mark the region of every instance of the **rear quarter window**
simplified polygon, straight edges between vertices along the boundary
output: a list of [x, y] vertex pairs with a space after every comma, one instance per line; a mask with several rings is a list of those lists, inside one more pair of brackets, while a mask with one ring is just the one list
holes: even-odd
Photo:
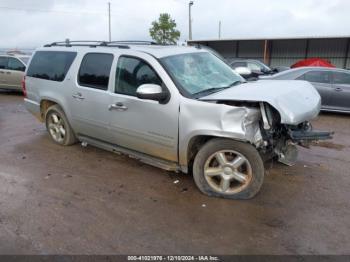
[[60, 82], [64, 80], [67, 73], [77, 54], [76, 52], [52, 51], [39, 51], [34, 54], [32, 59], [27, 72], [27, 76], [48, 80]]

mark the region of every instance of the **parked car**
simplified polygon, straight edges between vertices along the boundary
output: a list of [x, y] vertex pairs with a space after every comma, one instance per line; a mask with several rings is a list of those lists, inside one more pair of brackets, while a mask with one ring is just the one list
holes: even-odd
[[322, 105], [321, 109], [325, 111], [346, 112], [350, 112], [350, 71], [341, 69], [334, 68], [318, 67], [298, 67], [300, 68], [293, 69], [283, 72], [274, 75], [270, 77], [265, 77], [262, 79], [275, 80], [304, 80], [310, 82], [316, 89], [319, 93], [322, 99]]
[[121, 152], [149, 164], [168, 170], [193, 174], [195, 183], [202, 192], [211, 196], [240, 199], [248, 199], [256, 195], [262, 185], [264, 177], [264, 169], [263, 158], [277, 156], [280, 161], [289, 164], [294, 160], [296, 153], [295, 144], [305, 145], [308, 141], [330, 138], [330, 133], [311, 131], [308, 122], [318, 115], [320, 107], [320, 97], [315, 89], [309, 83], [300, 81], [262, 81], [248, 84], [224, 62], [213, 54], [201, 48], [189, 47], [122, 44], [100, 42], [92, 43], [61, 42], [47, 45], [36, 50], [27, 69], [23, 88], [26, 94], [25, 101], [26, 108], [45, 123], [49, 134], [53, 141], [60, 145], [71, 145], [79, 141], [85, 146], [89, 144], [114, 152]]
[[29, 59], [29, 56], [21, 55], [22, 56], [12, 55], [0, 55], [0, 88], [3, 89], [8, 89], [22, 91], [22, 87], [21, 82], [23, 78], [26, 65]]
[[290, 69], [289, 67], [285, 67], [281, 66], [274, 68], [273, 69], [268, 66], [262, 62], [258, 60], [250, 59], [232, 59], [228, 62], [234, 70], [247, 80], [256, 80], [261, 76], [267, 76]]
[[229, 63], [233, 69], [240, 67], [246, 67], [250, 69], [250, 70], [258, 75], [274, 74], [273, 73], [275, 72], [273, 70], [263, 63], [261, 61], [252, 59], [234, 59], [229, 62]]

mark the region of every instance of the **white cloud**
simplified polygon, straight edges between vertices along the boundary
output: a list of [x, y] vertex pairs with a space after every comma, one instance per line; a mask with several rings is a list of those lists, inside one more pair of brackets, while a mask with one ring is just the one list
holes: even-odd
[[[194, 0], [193, 13], [193, 39], [204, 39], [217, 38], [218, 32], [218, 21], [222, 21], [222, 38], [248, 37], [283, 36], [287, 37], [304, 36], [350, 35], [349, 25], [350, 19], [348, 12], [350, 8], [350, 0], [296, 0], [292, 1], [282, 0]], [[67, 39], [91, 39], [106, 40], [108, 36], [107, 1], [95, 0], [56, 1], [52, 0], [0, 0], [0, 17], [2, 28], [0, 36], [0, 47], [33, 47], [47, 43]], [[116, 40], [135, 39], [139, 40], [150, 39], [148, 32], [151, 22], [157, 18], [161, 12], [168, 12], [175, 19], [182, 34], [181, 41], [187, 39], [188, 33], [188, 0], [135, 0], [131, 1], [111, 0], [112, 6], [112, 38]], [[28, 11], [1, 8], [5, 7], [21, 9]]]

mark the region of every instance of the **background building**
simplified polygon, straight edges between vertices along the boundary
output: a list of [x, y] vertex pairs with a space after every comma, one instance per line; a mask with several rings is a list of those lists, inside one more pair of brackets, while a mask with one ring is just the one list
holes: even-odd
[[334, 37], [322, 37], [288, 38], [278, 38], [242, 39], [227, 39], [205, 40], [195, 40], [187, 42], [190, 44], [200, 44], [208, 46], [214, 49], [228, 59], [237, 58], [248, 58], [261, 60], [272, 67], [279, 66], [290, 66], [300, 60], [307, 58], [321, 58], [329, 60], [331, 63], [340, 68], [350, 68], [350, 36], [338, 36]]

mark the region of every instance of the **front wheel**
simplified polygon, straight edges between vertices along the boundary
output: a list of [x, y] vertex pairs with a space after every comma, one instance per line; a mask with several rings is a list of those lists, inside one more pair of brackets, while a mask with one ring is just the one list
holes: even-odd
[[206, 195], [234, 199], [249, 199], [254, 197], [260, 189], [264, 179], [264, 167], [263, 162], [257, 150], [250, 144], [227, 139], [221, 139], [213, 139], [206, 143], [199, 151], [194, 159], [193, 168], [193, 174], [194, 180], [198, 188]]

